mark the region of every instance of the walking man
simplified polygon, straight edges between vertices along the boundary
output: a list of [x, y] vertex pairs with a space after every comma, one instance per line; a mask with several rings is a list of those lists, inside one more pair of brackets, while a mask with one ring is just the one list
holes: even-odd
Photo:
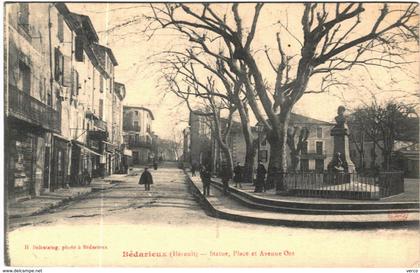
[[145, 167], [143, 173], [141, 175], [139, 182], [140, 185], [144, 184], [145, 186], [145, 191], [150, 191], [150, 185], [153, 184], [153, 179], [151, 174], [148, 170], [148, 167]]
[[203, 184], [203, 194], [204, 196], [208, 196], [210, 195], [210, 191], [211, 175], [210, 170], [208, 169], [203, 165], [201, 168], [200, 172], [200, 176]]
[[235, 187], [238, 187], [238, 183], [239, 184], [239, 188], [242, 188], [241, 184], [242, 176], [242, 167], [241, 167], [239, 162], [238, 162], [234, 169], [234, 177], [233, 179], [235, 183]]
[[264, 165], [263, 165], [261, 161], [260, 161], [258, 166], [257, 169], [257, 177], [256, 186], [254, 192], [262, 192], [263, 188], [265, 191], [265, 176], [267, 172]]

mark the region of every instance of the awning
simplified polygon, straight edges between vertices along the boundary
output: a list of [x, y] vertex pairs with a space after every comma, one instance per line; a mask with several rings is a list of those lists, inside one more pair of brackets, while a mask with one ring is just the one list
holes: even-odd
[[82, 145], [76, 143], [76, 145], [80, 147], [80, 148], [85, 150], [93, 154], [100, 156], [101, 156], [103, 155], [90, 149]]

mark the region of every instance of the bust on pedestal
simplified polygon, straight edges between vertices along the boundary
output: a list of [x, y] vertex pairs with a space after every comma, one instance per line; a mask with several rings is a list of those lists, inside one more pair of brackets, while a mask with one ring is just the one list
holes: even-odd
[[334, 146], [334, 155], [332, 161], [328, 164], [328, 168], [330, 171], [339, 170], [345, 173], [351, 173], [355, 171], [355, 166], [350, 158], [349, 147], [348, 128], [346, 123], [346, 119], [344, 115], [345, 110], [346, 110], [344, 106], [339, 106], [337, 112], [338, 115], [335, 118], [336, 124], [331, 130], [331, 136], [333, 136]]

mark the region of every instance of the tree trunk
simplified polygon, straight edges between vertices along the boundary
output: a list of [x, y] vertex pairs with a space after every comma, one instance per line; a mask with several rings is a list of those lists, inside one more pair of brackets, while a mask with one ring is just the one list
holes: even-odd
[[291, 168], [289, 168], [293, 171], [296, 171], [299, 163], [299, 153], [297, 152], [292, 152], [290, 153], [291, 159]]
[[227, 165], [227, 169], [228, 167], [230, 177], [234, 176], [233, 175], [233, 160], [231, 152], [227, 144], [223, 143], [220, 142], [222, 141], [218, 141], [222, 152], [224, 156], [223, 162], [224, 161], [225, 161]]
[[290, 109], [285, 109], [283, 108], [280, 114], [279, 119], [280, 125], [276, 126], [277, 130], [273, 130], [269, 135], [268, 140], [270, 144], [270, 159], [268, 169], [268, 173], [267, 182], [268, 188], [273, 188], [275, 185], [276, 192], [285, 190], [283, 181], [284, 179], [284, 175], [287, 171], [287, 132], [290, 116]]
[[254, 162], [256, 152], [251, 128], [248, 115], [244, 106], [240, 98], [237, 98], [236, 103], [241, 120], [242, 130], [246, 146], [246, 152], [243, 173], [243, 182], [248, 183], [252, 183], [253, 178]]

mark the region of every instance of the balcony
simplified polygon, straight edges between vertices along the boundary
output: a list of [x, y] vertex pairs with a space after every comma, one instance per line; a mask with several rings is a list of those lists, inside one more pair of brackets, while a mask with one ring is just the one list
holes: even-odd
[[88, 139], [102, 141], [106, 141], [108, 138], [108, 133], [107, 131], [103, 131], [97, 130], [98, 131], [89, 130], [87, 135], [88, 137]]
[[152, 147], [152, 143], [148, 141], [143, 141], [130, 139], [128, 142], [129, 149], [136, 148], [146, 148], [151, 149]]
[[95, 114], [95, 113], [88, 109], [85, 114], [85, 117], [91, 120], [93, 120], [94, 124], [94, 126], [98, 129], [102, 131], [107, 131], [107, 123], [101, 119], [101, 117]]
[[124, 124], [123, 126], [123, 130], [126, 131], [133, 131], [140, 132], [140, 126], [136, 125]]
[[107, 123], [104, 121], [100, 119], [94, 119], [94, 126], [103, 131], [107, 131]]
[[9, 84], [9, 109], [10, 115], [14, 116], [14, 117], [39, 126], [57, 133], [61, 133], [61, 120], [60, 113], [49, 106], [36, 99], [28, 94], [23, 92], [16, 87]]

